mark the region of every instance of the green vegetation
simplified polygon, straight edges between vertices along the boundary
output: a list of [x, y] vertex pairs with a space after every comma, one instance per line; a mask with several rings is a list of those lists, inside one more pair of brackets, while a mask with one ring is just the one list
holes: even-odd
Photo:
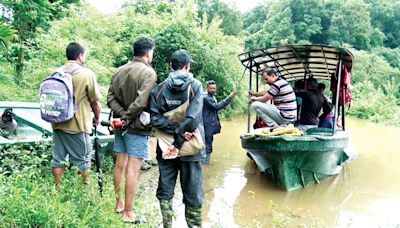
[[[63, 178], [64, 182], [61, 187], [56, 187], [51, 172], [50, 164], [52, 145], [41, 143], [33, 146], [7, 146], [0, 149], [0, 227], [119, 227], [123, 226], [121, 215], [114, 213], [112, 209], [115, 204], [112, 180], [112, 170], [114, 162], [111, 154], [105, 154], [103, 159], [104, 171], [103, 180], [104, 184], [103, 199], [99, 194], [96, 175], [92, 172], [92, 179], [88, 185], [82, 185], [81, 178], [76, 167], [68, 168]], [[149, 224], [157, 224], [159, 212], [157, 207], [153, 206], [155, 202], [150, 202], [151, 199], [144, 197], [150, 189], [145, 189], [145, 186], [140, 185], [138, 191], [138, 197], [136, 201], [136, 212], [146, 217], [147, 223], [137, 227], [149, 227]]]

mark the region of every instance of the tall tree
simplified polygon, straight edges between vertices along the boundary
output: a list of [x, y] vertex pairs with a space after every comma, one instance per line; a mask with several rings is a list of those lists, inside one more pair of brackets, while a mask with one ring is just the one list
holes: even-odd
[[[365, 0], [371, 5], [370, 10], [371, 18], [371, 22], [372, 26], [378, 29], [385, 35], [385, 39], [383, 42], [386, 47], [393, 48], [400, 47], [400, 1], [384, 0]], [[373, 35], [376, 36], [376, 33]]]
[[329, 30], [330, 38], [330, 43], [336, 46], [340, 46], [345, 43], [347, 43], [358, 49], [369, 50], [371, 47], [371, 35], [373, 34], [373, 30], [370, 23], [371, 20], [369, 12], [369, 8], [367, 4], [361, 0], [350, 0], [348, 1], [334, 0], [335, 4], [337, 4], [337, 9], [333, 13]]
[[208, 23], [217, 18], [222, 19], [220, 27], [226, 35], [232, 35], [236, 36], [240, 34], [242, 30], [242, 25], [241, 12], [233, 6], [230, 6], [225, 3], [218, 0], [197, 0], [198, 10], [198, 14], [201, 19], [205, 19], [206, 17]]
[[27, 49], [32, 45], [32, 41], [40, 31], [47, 29], [51, 20], [65, 16], [65, 9], [70, 3], [80, 2], [80, 0], [66, 0], [62, 1], [40, 0], [3, 0], [2, 2], [3, 10], [8, 12], [2, 15], [2, 20], [5, 20], [12, 24], [16, 31], [18, 45], [16, 49], [17, 50], [16, 72], [15, 82], [18, 84], [23, 80], [23, 76], [24, 62]]

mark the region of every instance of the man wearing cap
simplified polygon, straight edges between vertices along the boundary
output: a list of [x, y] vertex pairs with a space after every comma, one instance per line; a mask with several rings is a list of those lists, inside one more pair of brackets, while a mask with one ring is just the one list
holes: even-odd
[[[172, 53], [170, 65], [173, 70], [165, 81], [156, 86], [151, 93], [151, 103], [150, 107], [151, 123], [157, 130], [161, 130], [173, 136], [174, 140], [173, 142], [164, 153], [168, 155], [167, 159], [163, 159], [163, 152], [160, 147], [160, 139], [157, 144], [157, 158], [159, 166], [159, 181], [156, 195], [160, 202], [160, 207], [162, 214], [164, 227], [172, 227], [173, 210], [172, 201], [177, 177], [179, 173], [185, 208], [185, 215], [186, 221], [189, 227], [201, 227], [202, 219], [201, 213], [203, 201], [202, 174], [201, 162], [204, 158], [204, 150], [200, 150], [195, 154], [190, 156], [178, 157], [177, 156], [185, 140], [189, 140], [192, 136], [196, 128], [203, 134], [202, 113], [203, 100], [202, 95], [202, 86], [199, 80], [195, 79], [189, 71], [192, 59], [189, 53], [184, 50], [179, 50]], [[183, 105], [186, 101], [190, 101], [182, 120], [177, 123], [164, 116], [165, 113], [175, 110]]]
[[[263, 70], [262, 75], [266, 83], [270, 85], [270, 89], [264, 94], [260, 96], [256, 94], [251, 93], [250, 102], [253, 102], [251, 106], [269, 127], [276, 127], [280, 125], [288, 124], [295, 121], [297, 117], [297, 108], [296, 97], [292, 87], [286, 80], [280, 77], [276, 74], [275, 70], [268, 68]], [[273, 104], [267, 104], [265, 103], [271, 100], [275, 103]]]
[[202, 113], [203, 117], [204, 127], [205, 132], [206, 152], [206, 157], [203, 162], [204, 166], [209, 164], [212, 151], [213, 135], [220, 133], [221, 127], [220, 121], [217, 113], [231, 103], [232, 99], [236, 96], [236, 91], [231, 92], [230, 95], [223, 100], [218, 103], [215, 96], [217, 89], [217, 85], [215, 81], [211, 80], [207, 82], [207, 90], [203, 96], [203, 109]]
[[8, 138], [16, 128], [17, 127], [17, 123], [16, 122], [13, 118], [13, 112], [12, 108], [6, 108], [0, 118], [0, 135], [6, 138]]

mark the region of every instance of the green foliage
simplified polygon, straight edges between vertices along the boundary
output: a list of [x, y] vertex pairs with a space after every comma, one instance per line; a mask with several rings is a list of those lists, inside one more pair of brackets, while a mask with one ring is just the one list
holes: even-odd
[[[104, 168], [103, 181], [103, 198], [100, 198], [98, 190], [96, 173], [91, 173], [91, 182], [86, 186], [82, 184], [77, 168], [67, 166], [62, 187], [56, 187], [51, 172], [50, 161], [52, 148], [51, 143], [39, 143], [35, 145], [6, 146], [0, 147], [0, 227], [113, 227], [120, 227], [124, 225], [120, 216], [113, 212], [115, 201], [112, 180], [113, 158], [112, 154], [106, 153], [103, 159]], [[138, 227], [148, 227], [157, 224], [158, 209], [153, 207], [150, 208], [145, 198], [141, 198], [143, 191], [143, 186], [139, 186], [136, 204], [136, 212], [147, 217], [147, 223]]]
[[36, 0], [21, 0], [17, 1], [13, 0], [4, 0], [2, 3], [2, 9], [3, 13], [1, 16], [1, 21], [6, 21], [12, 24], [16, 30], [17, 40], [14, 44], [13, 55], [15, 58], [16, 73], [15, 82], [19, 85], [23, 79], [23, 72], [25, 63], [25, 59], [29, 55], [29, 51], [35, 49], [36, 44], [34, 39], [39, 34], [48, 29], [52, 20], [65, 16], [65, 11], [69, 3], [81, 2], [78, 0], [58, 1]]
[[242, 27], [241, 13], [233, 6], [229, 6], [229, 5], [219, 0], [198, 0], [197, 3], [199, 9], [198, 14], [199, 18], [204, 20], [205, 19], [208, 24], [215, 20], [221, 20], [220, 24], [219, 26], [226, 35], [231, 35], [238, 36], [242, 31], [241, 27]]
[[9, 42], [12, 38], [14, 34], [15, 31], [11, 28], [11, 26], [4, 24], [0, 24], [0, 45], [2, 45], [6, 48]]
[[[354, 99], [351, 107], [348, 111], [349, 114], [354, 116], [358, 118], [367, 119], [376, 122], [380, 123], [384, 123], [390, 125], [400, 126], [400, 108], [396, 104], [396, 99], [393, 94], [390, 90], [385, 93], [383, 89], [377, 88], [369, 81], [363, 81], [355, 85], [352, 91], [352, 95]], [[398, 86], [395, 86], [389, 82], [384, 85], [384, 87], [393, 89], [394, 86], [398, 91]]]

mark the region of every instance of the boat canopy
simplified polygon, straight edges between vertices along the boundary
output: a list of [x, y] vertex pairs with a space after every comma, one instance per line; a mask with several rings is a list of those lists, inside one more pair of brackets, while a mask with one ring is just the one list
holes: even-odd
[[287, 45], [255, 50], [243, 53], [239, 55], [239, 59], [246, 68], [259, 75], [264, 69], [269, 68], [275, 69], [281, 77], [285, 78], [289, 82], [313, 77], [319, 80], [330, 80], [332, 76], [336, 74], [341, 59], [343, 64], [350, 72], [352, 67], [354, 57], [351, 52], [343, 48], [339, 48], [330, 46], [318, 45]]

